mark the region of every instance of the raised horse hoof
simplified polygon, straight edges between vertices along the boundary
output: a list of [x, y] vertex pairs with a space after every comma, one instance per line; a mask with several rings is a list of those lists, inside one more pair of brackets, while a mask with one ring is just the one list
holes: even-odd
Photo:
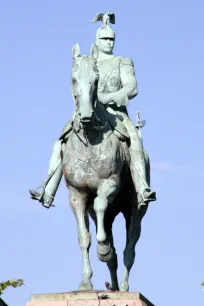
[[123, 281], [120, 286], [119, 290], [122, 292], [128, 292], [129, 290], [129, 286], [128, 281]]
[[79, 286], [78, 291], [92, 291], [93, 290], [93, 286], [90, 280], [86, 280], [88, 281], [82, 281]]
[[109, 242], [105, 242], [107, 243], [98, 243], [97, 250], [97, 255], [100, 261], [105, 262], [107, 262], [112, 259], [113, 254], [113, 250]]

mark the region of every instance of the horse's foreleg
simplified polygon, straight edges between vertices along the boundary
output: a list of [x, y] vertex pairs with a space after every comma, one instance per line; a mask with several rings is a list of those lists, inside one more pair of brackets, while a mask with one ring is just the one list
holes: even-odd
[[75, 216], [77, 221], [78, 231], [78, 239], [80, 247], [82, 252], [83, 262], [83, 267], [82, 280], [79, 287], [79, 290], [92, 290], [93, 286], [91, 282], [92, 272], [89, 256], [89, 250], [91, 243], [91, 235], [89, 231], [89, 226], [88, 215], [86, 210], [86, 206], [88, 199], [88, 195], [89, 194], [80, 192], [74, 188], [70, 186], [69, 191], [70, 204]]
[[[112, 202], [118, 190], [119, 185], [119, 181], [120, 179], [118, 175], [112, 175], [109, 179], [105, 179], [101, 182], [97, 191], [97, 196], [94, 201], [94, 209], [96, 214], [97, 224], [97, 231], [98, 251], [98, 255], [99, 259], [106, 262], [111, 259], [112, 255], [112, 249], [110, 243], [107, 239], [107, 236], [105, 232], [104, 224], [104, 220], [105, 212], [108, 206], [108, 203]], [[105, 255], [109, 254], [109, 256]]]
[[123, 280], [120, 286], [120, 291], [129, 291], [129, 277], [130, 271], [134, 263], [135, 257], [135, 248], [136, 244], [139, 239], [141, 231], [141, 219], [138, 212], [136, 194], [134, 198], [131, 202], [127, 207], [126, 211], [123, 212], [126, 222], [126, 246], [124, 252], [124, 267], [125, 265]]
[[94, 209], [96, 214], [97, 222], [97, 240], [99, 243], [107, 241], [106, 240], [106, 235], [104, 227], [104, 218], [105, 212], [108, 206], [108, 203], [112, 201], [115, 195], [118, 188], [119, 182], [119, 176], [117, 175], [112, 175], [110, 178], [102, 180], [97, 191], [97, 196], [94, 201]]
[[[114, 219], [112, 216], [111, 219], [109, 214], [107, 214], [106, 219], [105, 229], [107, 234], [107, 242], [108, 240], [113, 250], [112, 254], [112, 258], [108, 261], [104, 260], [104, 258], [103, 257], [103, 261], [106, 261], [110, 274], [111, 278], [111, 283], [114, 290], [119, 290], [117, 274], [118, 263], [117, 256], [114, 246], [113, 238], [112, 233], [112, 224]], [[95, 212], [93, 209], [93, 207], [89, 207], [89, 212], [97, 228], [97, 221]], [[109, 255], [108, 256], [109, 258]]]

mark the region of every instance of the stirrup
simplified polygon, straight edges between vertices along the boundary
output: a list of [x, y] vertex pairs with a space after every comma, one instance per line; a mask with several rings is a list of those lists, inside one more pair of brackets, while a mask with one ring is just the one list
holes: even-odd
[[54, 200], [54, 196], [49, 194], [45, 191], [43, 196], [41, 202], [44, 207], [49, 209], [50, 207], [54, 207], [56, 206], [52, 204]]

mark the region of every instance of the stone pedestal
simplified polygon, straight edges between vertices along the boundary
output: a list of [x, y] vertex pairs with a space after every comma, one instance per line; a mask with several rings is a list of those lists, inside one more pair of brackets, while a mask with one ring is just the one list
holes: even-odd
[[26, 306], [155, 306], [143, 296], [139, 293], [131, 292], [121, 292], [97, 291], [81, 292], [75, 291], [74, 292], [51, 294], [36, 294], [32, 295], [29, 301]]

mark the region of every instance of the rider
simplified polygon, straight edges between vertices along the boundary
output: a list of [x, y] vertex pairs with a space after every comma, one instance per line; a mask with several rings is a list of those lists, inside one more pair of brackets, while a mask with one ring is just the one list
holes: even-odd
[[[137, 194], [139, 206], [146, 205], [151, 201], [156, 201], [156, 193], [148, 186], [146, 173], [145, 160], [142, 142], [134, 125], [128, 116], [126, 107], [131, 99], [137, 95], [137, 83], [135, 75], [133, 61], [129, 58], [120, 57], [113, 54], [113, 50], [115, 41], [115, 33], [109, 24], [114, 23], [113, 14], [108, 13], [95, 15], [95, 21], [102, 20], [103, 24], [96, 32], [96, 44], [98, 48], [97, 66], [99, 73], [98, 96], [98, 100], [105, 105], [108, 112], [119, 115], [130, 137], [130, 145], [129, 149], [131, 158], [130, 167], [132, 177]], [[62, 136], [58, 141], [55, 141], [48, 171], [48, 176], [45, 181], [41, 184], [42, 190], [40, 194], [37, 190], [30, 189], [30, 191], [32, 198], [40, 201], [45, 207], [49, 208], [52, 204], [55, 195], [62, 177], [61, 153], [62, 145], [65, 142]], [[71, 126], [69, 121], [64, 131], [68, 131]]]

